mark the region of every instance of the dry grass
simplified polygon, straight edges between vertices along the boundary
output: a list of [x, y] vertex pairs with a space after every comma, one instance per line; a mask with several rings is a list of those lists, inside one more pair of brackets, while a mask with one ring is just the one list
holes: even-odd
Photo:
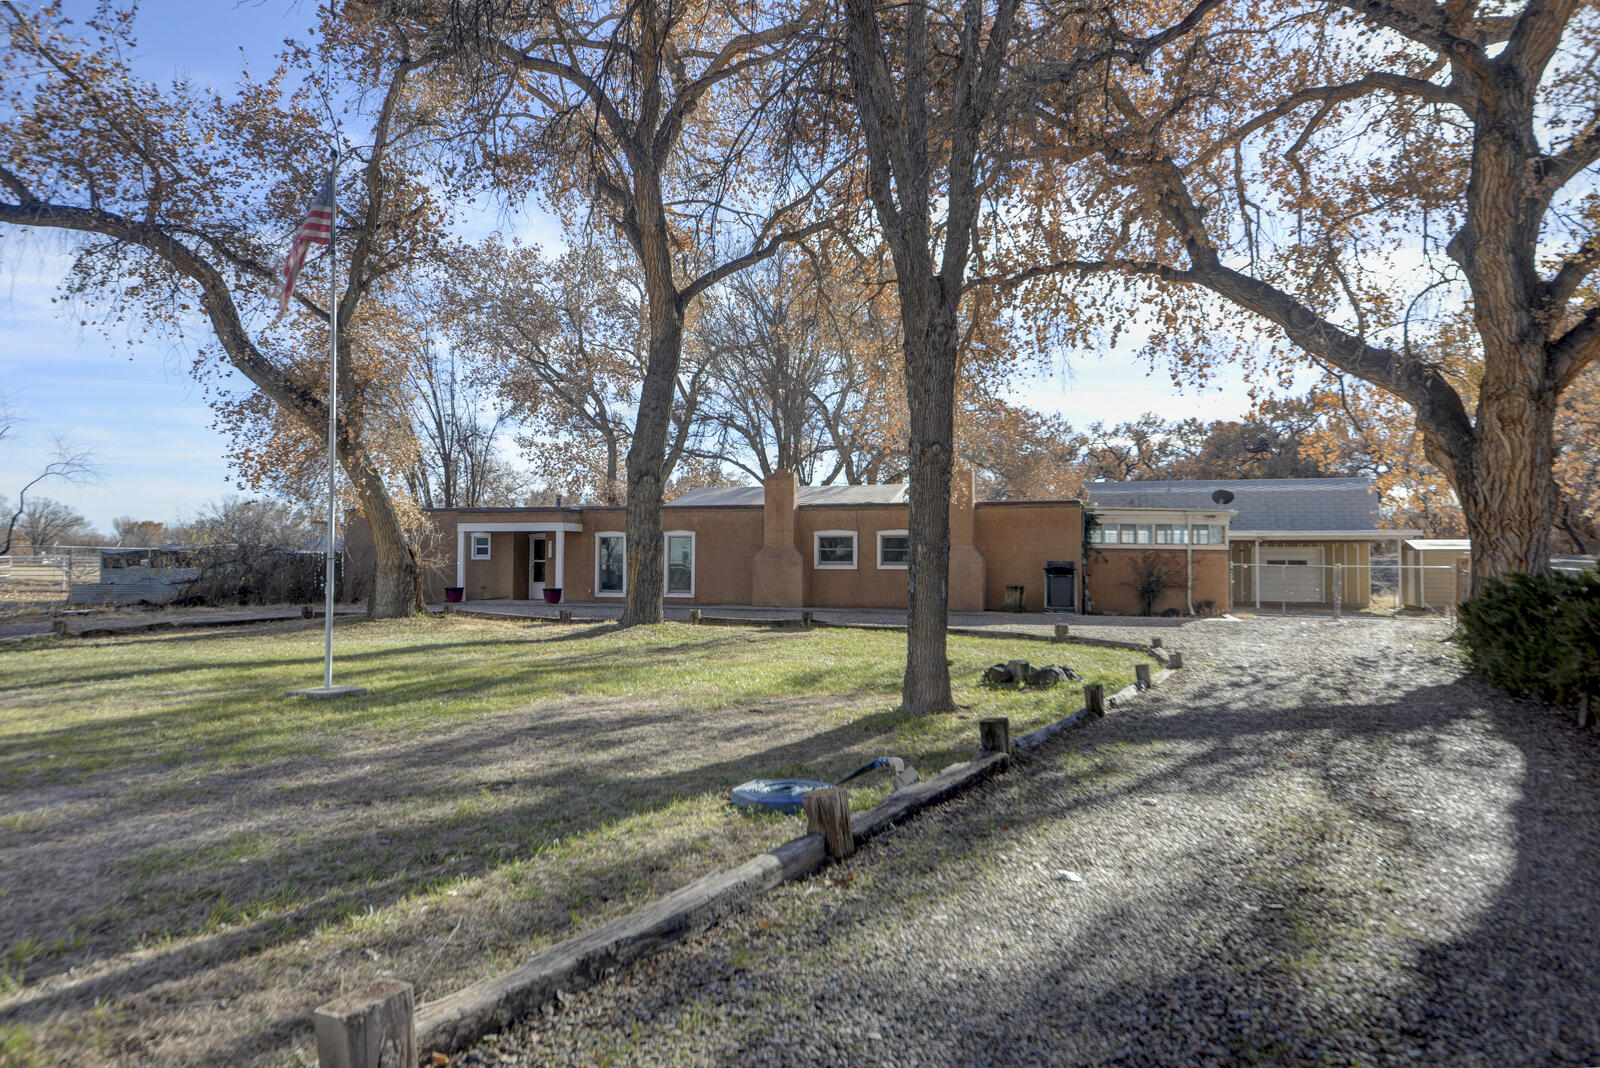
[[[280, 625], [214, 634], [167, 634], [87, 641], [41, 639], [0, 651], [0, 1068], [31, 1063], [294, 1064], [308, 1039], [311, 1006], [380, 975], [410, 979], [427, 1001], [798, 832], [798, 818], [745, 816], [725, 803], [729, 787], [762, 774], [836, 779], [874, 755], [905, 755], [927, 774], [972, 753], [979, 716], [1009, 714], [1017, 733], [1073, 710], [1079, 692], [1005, 693], [975, 687], [983, 666], [1017, 656], [1067, 663], [1111, 688], [1130, 682], [1137, 653], [964, 638], [950, 640], [961, 713], [917, 718], [895, 711], [904, 636], [888, 632], [536, 625], [455, 618], [341, 625], [338, 680], [370, 687], [369, 696], [335, 703], [284, 699], [283, 690], [320, 681], [321, 626]], [[862, 790], [858, 805], [882, 795], [882, 784]]]

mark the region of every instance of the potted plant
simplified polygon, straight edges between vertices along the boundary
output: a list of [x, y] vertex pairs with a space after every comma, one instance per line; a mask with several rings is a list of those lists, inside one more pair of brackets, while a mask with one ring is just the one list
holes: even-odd
[[464, 597], [464, 587], [446, 587], [444, 591], [445, 595], [445, 601], [451, 603], [458, 603], [463, 601]]
[[543, 596], [546, 603], [554, 605], [561, 603], [562, 591], [562, 587], [546, 587], [543, 591]]

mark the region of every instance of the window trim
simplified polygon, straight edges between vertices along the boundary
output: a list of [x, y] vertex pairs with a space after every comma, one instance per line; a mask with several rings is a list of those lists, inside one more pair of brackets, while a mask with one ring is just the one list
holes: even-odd
[[[598, 598], [622, 598], [626, 596], [627, 576], [626, 562], [627, 558], [627, 540], [625, 531], [597, 531], [595, 535], [594, 548], [594, 596]], [[600, 570], [600, 549], [602, 540], [608, 538], [621, 539], [623, 564], [621, 589], [616, 591], [606, 591], [601, 589]]]
[[[469, 533], [469, 559], [476, 561], [490, 560], [492, 556], [492, 535], [487, 532], [475, 531]], [[482, 544], [483, 552], [479, 554], [479, 538], [483, 539]]]
[[[857, 570], [859, 563], [859, 533], [855, 530], [820, 530], [813, 533], [813, 570]], [[851, 562], [847, 564], [837, 563], [822, 563], [820, 559], [820, 542], [823, 537], [849, 537], [851, 545]]]
[[[694, 598], [697, 581], [697, 539], [694, 531], [686, 530], [663, 531], [663, 596], [677, 598]], [[688, 591], [671, 591], [670, 586], [670, 539], [675, 537], [687, 537], [690, 541], [690, 583]]]
[[[909, 566], [910, 540], [909, 530], [879, 530], [876, 535], [877, 543], [877, 570], [908, 570]], [[907, 549], [907, 561], [903, 563], [885, 563], [883, 557], [884, 537], [906, 537]]]

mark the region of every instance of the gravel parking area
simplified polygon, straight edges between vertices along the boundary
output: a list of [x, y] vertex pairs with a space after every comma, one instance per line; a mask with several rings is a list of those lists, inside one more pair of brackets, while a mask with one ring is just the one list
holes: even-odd
[[1600, 1064], [1600, 927], [1595, 911], [1600, 855], [1600, 739], [1574, 731], [1569, 715], [1504, 698], [1467, 676], [1437, 621], [1274, 619], [1199, 621], [1163, 635], [1190, 663], [1159, 691], [1056, 743], [985, 787], [878, 839], [848, 862], [768, 895], [744, 913], [453, 1058], [456, 1064], [1097, 1064]]

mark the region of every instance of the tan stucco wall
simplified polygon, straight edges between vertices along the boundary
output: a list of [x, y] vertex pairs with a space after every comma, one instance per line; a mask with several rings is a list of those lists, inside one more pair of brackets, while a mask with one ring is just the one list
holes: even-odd
[[[1371, 540], [1299, 540], [1277, 539], [1260, 542], [1260, 558], [1264, 560], [1272, 548], [1321, 547], [1324, 566], [1343, 565], [1338, 574], [1342, 576], [1342, 598], [1340, 603], [1343, 608], [1360, 609], [1369, 606], [1371, 586]], [[1233, 605], [1241, 608], [1254, 607], [1253, 567], [1236, 568], [1232, 586]], [[1230, 557], [1235, 564], [1253, 565], [1257, 557], [1253, 541], [1235, 541], [1230, 544]], [[1331, 598], [1323, 604], [1332, 605], [1333, 578], [1336, 572], [1324, 571], [1324, 584]]]
[[[821, 607], [904, 607], [907, 602], [907, 571], [903, 569], [879, 569], [877, 565], [877, 535], [881, 530], [907, 530], [910, 509], [903, 505], [867, 505], [842, 507], [806, 507], [797, 510], [795, 546], [801, 557], [805, 584], [805, 604]], [[857, 533], [857, 566], [853, 570], [816, 569], [815, 564], [815, 533], [828, 530], [853, 531]]]
[[[1147, 553], [1154, 553], [1169, 560], [1180, 578], [1178, 587], [1162, 594], [1153, 605], [1152, 613], [1159, 616], [1170, 609], [1187, 616], [1189, 594], [1184, 583], [1188, 576], [1189, 551], [1181, 548], [1172, 549], [1146, 546], [1100, 547], [1091, 552], [1088, 568], [1088, 585], [1095, 613], [1111, 615], [1138, 615], [1140, 611], [1138, 596], [1131, 584], [1138, 559]], [[1204, 611], [1207, 600], [1214, 612], [1228, 610], [1228, 554], [1224, 547], [1197, 547], [1193, 549], [1192, 596], [1196, 612]]]
[[[1076, 501], [1047, 501], [1043, 502], [982, 502], [975, 508], [976, 546], [985, 560], [984, 609], [993, 611], [1001, 609], [1007, 585], [1024, 585], [1026, 611], [1043, 611], [1045, 590], [1043, 569], [1049, 561], [1072, 561], [1082, 570], [1082, 505]], [[1074, 597], [1081, 611], [1081, 585]]]

